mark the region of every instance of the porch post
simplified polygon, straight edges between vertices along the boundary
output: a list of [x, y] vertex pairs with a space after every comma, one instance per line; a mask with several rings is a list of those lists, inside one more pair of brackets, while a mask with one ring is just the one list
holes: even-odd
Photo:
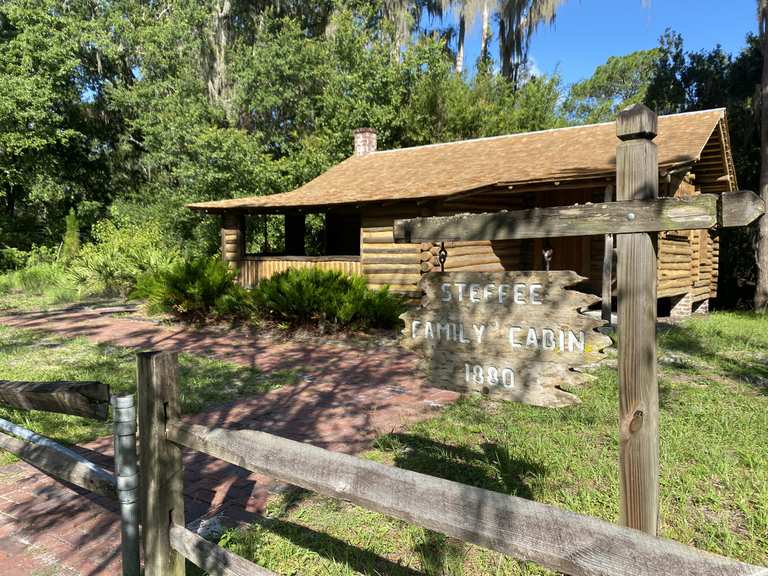
[[245, 215], [240, 212], [229, 211], [222, 214], [221, 235], [221, 246], [222, 260], [232, 269], [238, 269], [245, 254]]

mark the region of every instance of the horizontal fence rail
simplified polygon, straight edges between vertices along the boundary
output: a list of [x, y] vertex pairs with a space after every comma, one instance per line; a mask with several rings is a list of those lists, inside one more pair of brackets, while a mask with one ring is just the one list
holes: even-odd
[[361, 459], [257, 431], [212, 429], [171, 419], [166, 424], [167, 438], [178, 445], [200, 451], [249, 470], [326, 495], [351, 502], [459, 539], [575, 576], [642, 576], [668, 574], [698, 576], [768, 575], [768, 568], [754, 566], [694, 549], [686, 545], [543, 504]]
[[109, 403], [109, 388], [106, 384], [91, 381], [81, 382], [60, 381], [46, 382], [25, 382], [0, 380], [0, 403], [13, 408], [28, 410], [40, 410], [84, 417], [102, 421], [107, 419]]
[[277, 576], [277, 574], [244, 559], [199, 536], [195, 533], [177, 524], [173, 524], [170, 529], [170, 541], [171, 547], [193, 563], [213, 576]]
[[110, 473], [87, 460], [77, 453], [47, 438], [34, 433], [0, 418], [0, 428], [22, 437], [17, 438], [8, 434], [0, 432], [0, 448], [12, 453], [33, 466], [50, 475], [97, 494], [110, 498], [117, 498], [115, 478]]

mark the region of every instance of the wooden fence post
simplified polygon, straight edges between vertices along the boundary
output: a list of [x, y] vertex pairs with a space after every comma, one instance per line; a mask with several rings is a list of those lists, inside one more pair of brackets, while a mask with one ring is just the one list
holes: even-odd
[[[604, 251], [602, 275], [602, 297], [601, 318], [611, 324], [612, 319], [612, 286], [613, 270], [614, 248], [614, 238], [613, 234], [604, 234]], [[607, 185], [604, 191], [604, 202], [610, 202], [614, 200], [614, 185]]]
[[173, 523], [184, 525], [183, 480], [183, 469], [181, 448], [169, 441], [166, 435], [166, 424], [169, 419], [179, 419], [178, 396], [178, 362], [176, 353], [154, 351], [137, 354], [141, 480], [141, 500], [146, 576], [184, 576], [185, 564], [184, 557], [172, 549], [170, 542], [170, 529]]
[[[658, 393], [656, 369], [656, 234], [651, 233], [618, 234], [617, 294], [618, 298], [618, 358], [620, 413], [620, 471], [621, 523], [656, 536], [658, 523], [659, 465], [658, 442]], [[617, 148], [617, 200], [650, 200], [658, 197], [658, 165], [656, 145], [652, 142], [657, 130], [657, 115], [644, 105], [635, 105], [620, 112], [617, 121], [617, 135], [622, 141]], [[629, 211], [624, 217], [631, 221], [635, 215]]]

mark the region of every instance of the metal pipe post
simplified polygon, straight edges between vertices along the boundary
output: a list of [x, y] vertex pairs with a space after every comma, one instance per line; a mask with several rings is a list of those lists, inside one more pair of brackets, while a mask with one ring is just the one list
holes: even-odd
[[139, 479], [137, 467], [136, 434], [136, 409], [134, 395], [112, 395], [111, 400], [113, 411], [113, 428], [115, 463], [115, 473], [117, 481], [117, 491], [121, 514], [121, 538], [122, 570], [123, 576], [140, 576], [139, 529], [139, 513], [138, 490]]

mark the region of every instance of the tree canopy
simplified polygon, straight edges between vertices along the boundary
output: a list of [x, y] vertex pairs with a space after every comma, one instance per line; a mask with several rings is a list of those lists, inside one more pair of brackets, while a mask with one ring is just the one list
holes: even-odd
[[73, 207], [85, 229], [111, 212], [139, 222], [161, 218], [170, 240], [204, 251], [215, 247], [215, 231], [182, 206], [187, 202], [284, 191], [302, 184], [352, 153], [352, 129], [366, 125], [376, 128], [383, 148], [554, 127], [563, 123], [557, 108], [562, 88], [557, 77], [541, 77], [514, 86], [485, 62], [470, 79], [454, 72], [455, 61], [443, 38], [425, 33], [401, 47], [382, 16], [382, 5], [367, 3], [250, 3], [227, 0], [172, 1], [154, 4], [125, 0], [104, 3], [10, 0], [0, 5], [0, 192], [4, 200], [2, 243], [28, 248], [35, 243], [52, 243], [62, 236], [65, 216]]
[[627, 55], [610, 57], [605, 64], [598, 66], [593, 76], [573, 85], [564, 106], [564, 111], [572, 121], [583, 123], [596, 123], [615, 120], [618, 113], [624, 107], [643, 102], [656, 72], [657, 64], [661, 56], [661, 49], [651, 49], [631, 53]]
[[[729, 56], [717, 46], [710, 51], [685, 53], [681, 37], [669, 31], [656, 48], [611, 58], [591, 76], [567, 89], [556, 75], [534, 77], [524, 70], [514, 82], [503, 71], [502, 63], [484, 53], [471, 74], [457, 72], [456, 42], [442, 27], [414, 32], [414, 14], [456, 9], [449, 3], [344, 0], [316, 2], [245, 2], [241, 0], [168, 0], [157, 4], [126, 0], [94, 3], [83, 0], [7, 0], [0, 4], [0, 245], [29, 249], [34, 244], [57, 244], [64, 234], [66, 215], [73, 209], [86, 239], [93, 224], [106, 217], [133, 226], [151, 223], [162, 229], [165, 243], [198, 253], [211, 253], [218, 245], [215, 224], [183, 207], [188, 202], [274, 193], [295, 188], [352, 154], [352, 130], [366, 125], [377, 129], [382, 149], [611, 120], [622, 106], [643, 100], [661, 113], [727, 105], [740, 182], [749, 187], [757, 175], [755, 91], [761, 60], [754, 37], [741, 55]], [[507, 4], [488, 1], [465, 4], [466, 18], [475, 9], [498, 15]], [[517, 8], [549, 19], [557, 6], [527, 2]], [[404, 21], [406, 35], [396, 32]]]

